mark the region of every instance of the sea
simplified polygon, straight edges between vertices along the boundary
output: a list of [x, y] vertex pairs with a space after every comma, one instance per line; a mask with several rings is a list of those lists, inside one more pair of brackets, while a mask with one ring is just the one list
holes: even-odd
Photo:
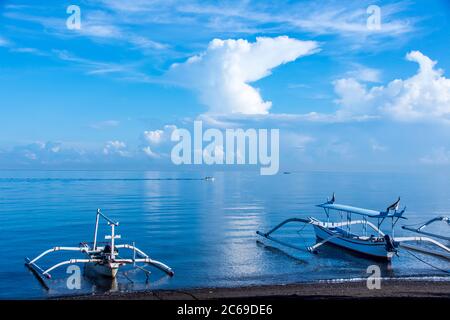
[[[433, 281], [448, 281], [449, 263], [401, 249], [391, 263], [377, 261], [325, 244], [316, 254], [284, 247], [257, 236], [256, 230], [265, 231], [287, 218], [312, 216], [325, 220], [324, 210], [315, 205], [325, 202], [335, 191], [337, 202], [382, 211], [400, 196], [402, 209], [406, 205], [405, 219], [398, 222], [394, 236], [412, 235], [400, 225], [413, 225], [439, 215], [450, 215], [450, 174], [441, 172], [427, 173], [335, 172], [286, 172], [271, 176], [262, 176], [252, 171], [233, 172], [95, 171], [0, 171], [0, 299], [38, 299], [51, 297], [108, 292], [162, 289], [181, 290], [190, 288], [225, 287], [324, 281], [352, 281], [369, 278], [371, 266], [378, 265], [382, 278], [426, 279]], [[93, 278], [83, 275], [83, 265], [79, 265], [81, 273], [79, 282], [73, 282], [74, 269], [71, 263], [54, 270], [44, 286], [24, 264], [26, 257], [33, 258], [45, 250], [57, 246], [77, 246], [82, 242], [92, 242], [97, 209], [119, 224], [115, 232], [122, 237], [115, 242], [134, 244], [153, 258], [170, 266], [175, 272], [173, 278], [150, 266], [145, 267], [151, 274], [131, 266], [122, 268], [115, 280]], [[273, 234], [280, 240], [305, 248], [316, 242], [312, 227], [300, 223], [292, 223]], [[53, 252], [38, 262], [45, 269], [61, 261], [84, 257], [78, 253]], [[429, 230], [448, 235], [449, 226], [441, 222]], [[103, 241], [110, 228], [105, 222], [101, 222], [98, 241]], [[121, 248], [119, 256], [130, 256], [131, 252]], [[390, 223], [385, 224], [384, 231], [391, 231]]]

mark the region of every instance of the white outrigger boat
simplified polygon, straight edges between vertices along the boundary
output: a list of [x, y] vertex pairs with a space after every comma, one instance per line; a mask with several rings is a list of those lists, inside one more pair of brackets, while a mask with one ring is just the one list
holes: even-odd
[[[318, 248], [327, 243], [335, 245], [364, 255], [371, 258], [390, 261], [397, 253], [399, 247], [411, 250], [414, 250], [440, 257], [450, 257], [450, 248], [430, 237], [440, 237], [435, 235], [436, 234], [420, 232], [428, 224], [437, 220], [433, 219], [417, 230], [404, 227], [404, 229], [421, 233], [429, 237], [394, 237], [394, 230], [397, 223], [400, 219], [406, 219], [403, 215], [406, 209], [406, 207], [399, 211], [400, 198], [385, 210], [379, 211], [345, 205], [336, 203], [334, 193], [332, 198], [324, 203], [316, 205], [324, 209], [326, 216], [326, 221], [321, 221], [313, 217], [303, 218], [290, 218], [280, 223], [266, 233], [257, 231], [257, 234], [267, 239], [288, 247], [299, 250], [305, 250], [304, 248], [282, 241], [273, 237], [273, 233], [288, 223], [295, 222], [312, 225], [316, 236], [318, 240], [316, 244], [306, 247], [307, 252], [317, 253]], [[416, 247], [408, 244], [410, 242], [432, 244], [440, 249], [434, 250], [427, 248]], [[391, 228], [389, 233], [384, 233], [381, 229], [382, 224], [386, 221], [390, 221]], [[362, 228], [362, 235], [352, 232], [352, 227], [358, 225]], [[330, 221], [332, 212], [338, 213], [340, 217], [340, 221]], [[351, 220], [353, 213], [363, 218], [356, 220]], [[376, 224], [367, 220], [369, 219], [376, 220]], [[449, 240], [448, 236], [440, 238]], [[369, 228], [374, 232], [369, 234]], [[441, 218], [441, 220], [450, 221], [447, 219]]]
[[[153, 266], [163, 271], [170, 276], [174, 275], [173, 269], [161, 262], [151, 259], [146, 253], [139, 249], [134, 244], [116, 244], [114, 240], [122, 238], [115, 233], [115, 227], [119, 226], [119, 223], [112, 220], [105, 216], [98, 208], [96, 216], [96, 220], [94, 234], [94, 240], [91, 247], [87, 242], [80, 243], [79, 247], [54, 247], [45, 251], [33, 259], [26, 258], [26, 265], [41, 281], [42, 277], [51, 278], [50, 272], [57, 268], [65, 265], [83, 263], [85, 274], [92, 276], [101, 276], [111, 278], [115, 278], [120, 267], [127, 265], [131, 265], [143, 271], [148, 275], [149, 271], [136, 264], [141, 263]], [[85, 258], [74, 258], [63, 261], [45, 269], [37, 265], [37, 261], [49, 254], [56, 251], [79, 252], [85, 255]], [[111, 228], [111, 233], [104, 238], [110, 241], [101, 246], [97, 241], [98, 228], [100, 218], [103, 218]], [[118, 249], [128, 249], [132, 254], [132, 258], [123, 258], [118, 255]]]

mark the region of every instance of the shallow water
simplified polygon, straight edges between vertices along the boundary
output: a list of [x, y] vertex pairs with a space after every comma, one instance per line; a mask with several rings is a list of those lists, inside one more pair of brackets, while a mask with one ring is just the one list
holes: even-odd
[[[257, 242], [256, 230], [266, 230], [286, 218], [294, 216], [305, 217], [312, 215], [323, 218], [323, 211], [313, 205], [323, 202], [334, 190], [339, 202], [376, 209], [383, 209], [401, 194], [403, 203], [408, 206], [406, 224], [420, 222], [434, 216], [450, 213], [450, 176], [445, 174], [339, 173], [307, 173], [295, 172], [286, 175], [262, 176], [255, 172], [219, 172], [206, 174], [215, 176], [215, 181], [204, 181], [202, 173], [155, 172], [17, 171], [0, 171], [0, 239], [3, 247], [0, 253], [0, 298], [39, 298], [51, 295], [77, 294], [95, 291], [116, 290], [139, 290], [147, 288], [176, 288], [283, 283], [332, 279], [353, 279], [367, 276], [366, 269], [375, 262], [332, 247], [325, 247], [316, 255], [282, 248], [266, 242]], [[170, 265], [176, 273], [172, 279], [153, 269], [148, 284], [144, 272], [129, 269], [120, 274], [116, 282], [106, 281], [102, 283], [83, 277], [81, 290], [69, 290], [66, 285], [66, 267], [52, 273], [53, 279], [48, 282], [50, 290], [46, 291], [23, 264], [25, 256], [32, 257], [50, 247], [58, 245], [72, 246], [84, 241], [92, 241], [96, 208], [121, 223], [117, 231], [123, 237], [119, 242], [133, 243], [153, 257]], [[448, 275], [437, 268], [448, 269], [448, 265], [435, 259], [427, 259], [432, 265], [426, 264], [404, 251], [391, 265], [381, 264], [382, 277], [439, 277]], [[302, 225], [291, 224], [278, 237], [299, 245], [315, 243], [312, 228], [307, 227], [299, 234]], [[42, 264], [50, 265], [67, 256], [54, 254]], [[440, 232], [448, 232], [448, 227], [442, 224]]]

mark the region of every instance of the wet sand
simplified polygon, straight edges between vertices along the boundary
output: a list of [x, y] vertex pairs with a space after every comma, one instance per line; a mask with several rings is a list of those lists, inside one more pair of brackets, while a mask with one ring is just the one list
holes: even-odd
[[328, 282], [276, 285], [253, 286], [232, 288], [208, 288], [177, 290], [162, 290], [131, 292], [115, 292], [99, 294], [65, 297], [58, 299], [115, 300], [203, 300], [226, 299], [285, 299], [289, 300], [294, 299], [312, 300], [331, 299], [367, 299], [390, 298], [413, 298], [450, 299], [450, 281], [422, 281], [400, 280], [384, 280], [381, 284], [381, 289], [368, 290], [366, 281], [348, 282]]

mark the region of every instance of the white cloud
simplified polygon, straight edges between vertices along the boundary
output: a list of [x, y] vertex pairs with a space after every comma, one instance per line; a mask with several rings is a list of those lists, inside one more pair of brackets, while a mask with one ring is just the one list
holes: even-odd
[[167, 154], [170, 148], [171, 142], [170, 137], [171, 139], [172, 132], [178, 127], [175, 125], [166, 125], [161, 129], [144, 131], [143, 136], [144, 143], [141, 147], [141, 149], [148, 157], [153, 158], [159, 158], [162, 156]]
[[[379, 71], [359, 65], [355, 65], [357, 69], [350, 71], [356, 73], [358, 69], [364, 71], [363, 76], [359, 75], [359, 80], [352, 77], [339, 79], [333, 82], [335, 92], [337, 96], [335, 101], [339, 109], [334, 113], [320, 113], [312, 111], [304, 114], [273, 114], [247, 116], [246, 119], [252, 119], [256, 121], [267, 120], [281, 121], [285, 123], [292, 123], [305, 121], [310, 122], [323, 122], [328, 123], [354, 121], [363, 121], [386, 118], [398, 121], [441, 121], [450, 122], [450, 79], [443, 76], [443, 70], [434, 68], [437, 63], [418, 51], [412, 51], [406, 55], [406, 60], [419, 63], [419, 71], [414, 75], [405, 79], [396, 79], [383, 86], [368, 87], [367, 82], [379, 81]], [[219, 116], [215, 114], [213, 118], [216, 122], [227, 123], [240, 120], [239, 115], [228, 114]]]
[[157, 129], [159, 130], [150, 131], [146, 131], [144, 132], [144, 136], [147, 141], [152, 144], [159, 144], [162, 140], [164, 132], [165, 131], [161, 130]]
[[353, 78], [363, 82], [380, 82], [381, 78], [381, 74], [380, 70], [379, 70], [365, 66], [358, 64], [353, 64], [353, 68], [351, 71], [347, 72], [347, 76], [351, 78]]
[[309, 135], [304, 134], [300, 133], [286, 131], [288, 132], [282, 132], [283, 142], [284, 143], [286, 148], [294, 148], [298, 151], [302, 151], [301, 152], [305, 151], [307, 146], [316, 140], [315, 138]]
[[125, 143], [121, 141], [115, 140], [113, 141], [108, 141], [105, 145], [103, 149], [103, 153], [106, 155], [118, 155], [124, 157], [128, 157], [131, 155], [129, 151], [127, 151], [127, 147]]
[[[355, 3], [341, 2], [332, 0], [328, 1], [324, 0], [319, 3], [315, 1], [292, 2], [288, 4], [286, 2], [272, 3], [270, 7], [257, 1], [247, 1], [236, 3], [207, 4], [203, 3], [188, 2], [173, 8], [180, 13], [190, 13], [197, 17], [206, 16], [211, 20], [209, 25], [224, 28], [224, 25], [228, 26], [232, 23], [248, 30], [269, 28], [273, 25], [265, 26], [263, 24], [277, 24], [281, 29], [299, 30], [317, 34], [337, 34], [349, 38], [355, 38], [355, 34], [365, 36], [375, 33], [367, 28], [367, 7], [373, 3], [369, 1], [359, 1]], [[400, 12], [408, 9], [408, 3], [403, 1], [398, 3], [383, 5], [381, 9], [382, 17], [382, 25], [380, 30], [376, 30], [376, 35], [383, 35], [389, 37], [399, 36], [412, 31], [417, 19], [410, 18], [408, 19], [396, 17]], [[212, 24], [218, 19], [223, 24]], [[146, 3], [153, 1], [142, 1]]]
[[6, 150], [1, 151], [2, 155], [0, 158], [0, 164], [13, 167], [16, 166], [40, 164], [44, 165], [49, 164], [75, 162], [83, 160], [83, 153], [82, 151], [63, 143], [50, 141], [46, 142], [37, 141], [24, 145], [18, 145]]
[[145, 146], [147, 147], [142, 148], [142, 150], [148, 157], [153, 158], [159, 158], [159, 155], [152, 151], [152, 150], [150, 146]]
[[373, 152], [383, 152], [387, 151], [387, 147], [381, 144], [376, 140], [375, 139], [371, 139], [370, 141], [370, 145]]
[[283, 36], [273, 38], [259, 37], [254, 43], [241, 39], [236, 40], [232, 39], [225, 40], [215, 39], [210, 42], [206, 51], [201, 54], [192, 57], [182, 64], [173, 64], [167, 76], [179, 84], [194, 89], [199, 93], [201, 102], [209, 108], [209, 112], [215, 114], [232, 114], [236, 113], [247, 114], [268, 114], [272, 102], [263, 100], [258, 89], [249, 84], [272, 74], [271, 70], [280, 65], [293, 61], [302, 56], [309, 55], [318, 50], [318, 44], [313, 41], [302, 41]]
[[106, 62], [94, 60], [87, 59], [74, 55], [66, 50], [55, 50], [57, 49], [51, 51], [58, 59], [76, 64], [80, 68], [86, 70], [86, 74], [91, 75], [96, 75], [117, 74], [121, 76], [121, 79], [126, 79], [139, 82], [151, 82], [156, 81], [151, 79], [146, 74], [136, 70], [136, 66], [132, 64]]
[[174, 130], [178, 128], [174, 125], [165, 125], [162, 130], [160, 129], [154, 130], [144, 131], [144, 138], [148, 144], [152, 145], [156, 145], [160, 144], [164, 142], [170, 141], [170, 137], [173, 131]]
[[6, 47], [10, 45], [10, 43], [7, 39], [0, 36], [0, 47]]
[[450, 120], [450, 79], [444, 77], [442, 70], [434, 68], [436, 62], [432, 60], [418, 51], [412, 51], [406, 55], [406, 59], [411, 61], [419, 63], [419, 71], [413, 76], [404, 80], [400, 79], [393, 80], [385, 86], [377, 86], [367, 89], [365, 85], [352, 78], [342, 79], [335, 81], [335, 91], [339, 97], [337, 100], [340, 109], [336, 114], [338, 118], [359, 117], [371, 117], [385, 115], [399, 121], [427, 120]]
[[420, 159], [420, 162], [429, 165], [446, 165], [450, 164], [450, 151], [443, 147], [441, 147], [433, 150], [431, 154], [425, 156]]
[[[74, 36], [80, 36], [88, 38], [103, 45], [107, 43], [115, 46], [120, 45], [127, 44], [129, 49], [138, 49], [145, 53], [155, 53], [169, 47], [168, 45], [151, 39], [146, 36], [148, 29], [148, 24], [139, 22], [139, 20], [121, 21], [125, 17], [120, 17], [105, 10], [90, 10], [82, 11], [81, 28], [74, 30], [68, 33], [65, 23], [61, 16], [50, 16], [46, 10], [44, 14], [39, 14], [39, 10], [31, 6], [24, 9], [18, 8], [9, 10], [4, 13], [4, 17], [11, 19], [25, 21], [39, 24], [45, 28], [46, 33], [65, 39]], [[138, 32], [131, 31], [130, 24], [147, 28], [144, 31]]]

